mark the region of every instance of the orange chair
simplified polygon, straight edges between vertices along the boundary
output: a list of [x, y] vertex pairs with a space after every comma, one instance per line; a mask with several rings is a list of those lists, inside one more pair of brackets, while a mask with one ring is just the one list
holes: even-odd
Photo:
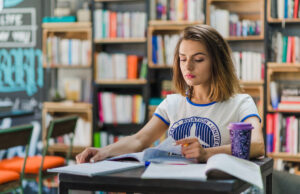
[[[47, 169], [48, 169], [65, 165], [68, 161], [72, 151], [73, 143], [73, 135], [71, 137], [71, 143], [65, 161], [65, 158], [58, 156], [46, 156], [49, 144], [49, 138], [56, 138], [63, 135], [72, 133], [73, 134], [75, 130], [78, 117], [76, 116], [70, 116], [62, 118], [56, 119], [51, 121], [47, 130], [47, 135], [46, 144], [43, 149], [41, 156], [36, 156], [28, 157], [27, 160], [25, 170], [25, 179], [30, 180], [34, 180], [38, 182], [39, 189], [39, 193], [42, 193], [42, 188], [43, 182], [42, 184], [43, 179], [52, 177], [56, 174], [51, 173], [47, 173]], [[19, 157], [15, 157], [8, 160], [4, 160], [0, 162], [0, 169], [7, 170], [12, 170], [20, 173], [21, 167], [22, 162], [23, 163], [24, 159]]]
[[20, 171], [18, 172], [10, 170], [0, 170], [0, 193], [10, 192], [19, 189], [21, 189], [21, 193], [23, 193], [22, 182], [24, 175], [24, 171], [27, 159], [28, 152], [30, 140], [33, 128], [33, 126], [31, 125], [22, 125], [24, 126], [19, 126], [0, 130], [0, 149], [6, 149], [17, 146], [25, 146], [25, 157], [22, 161]]

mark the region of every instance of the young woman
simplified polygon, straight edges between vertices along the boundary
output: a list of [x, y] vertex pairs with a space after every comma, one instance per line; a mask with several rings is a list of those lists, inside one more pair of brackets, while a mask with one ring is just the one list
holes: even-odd
[[170, 95], [159, 105], [150, 121], [136, 134], [126, 137], [115, 143], [102, 148], [88, 148], [76, 156], [77, 163], [89, 162], [93, 162], [110, 157], [133, 152], [139, 152], [150, 146], [156, 140], [168, 130], [168, 135], [174, 138], [177, 144], [182, 145], [182, 154], [187, 158], [195, 158], [199, 162], [206, 162], [209, 157], [218, 153], [224, 153], [231, 154], [230, 137], [227, 127], [230, 122], [246, 122], [251, 123], [253, 127], [251, 140], [250, 157], [256, 157], [264, 155], [264, 141], [260, 122], [261, 122], [256, 106], [251, 97], [246, 94], [238, 94], [240, 88], [231, 57], [231, 50], [227, 43], [217, 31], [211, 27], [206, 25], [199, 25], [185, 28], [183, 35], [179, 41], [175, 50], [173, 73], [173, 81], [179, 94]]

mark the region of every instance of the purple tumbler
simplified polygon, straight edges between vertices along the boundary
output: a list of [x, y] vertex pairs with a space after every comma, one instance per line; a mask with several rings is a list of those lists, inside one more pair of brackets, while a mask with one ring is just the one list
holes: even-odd
[[231, 149], [232, 155], [240, 158], [249, 160], [250, 147], [251, 141], [251, 132], [253, 128], [253, 126], [249, 123], [240, 122], [236, 122], [234, 123], [230, 123], [228, 127], [228, 128], [230, 131], [231, 145]]

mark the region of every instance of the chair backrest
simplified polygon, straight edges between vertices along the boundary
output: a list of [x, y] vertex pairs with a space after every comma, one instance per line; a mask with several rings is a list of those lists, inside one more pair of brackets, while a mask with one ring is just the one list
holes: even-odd
[[51, 138], [55, 138], [66, 134], [73, 133], [74, 133], [76, 127], [77, 119], [78, 121], [78, 116], [67, 116], [69, 117], [64, 117], [52, 120], [49, 125], [47, 132], [47, 139]]
[[[47, 133], [46, 146], [43, 151], [43, 157], [41, 167], [43, 166], [44, 161], [44, 157], [46, 154], [48, 149], [49, 143], [49, 139], [51, 138], [55, 138], [66, 134], [75, 133], [76, 124], [78, 119], [78, 116], [66, 116], [68, 117], [64, 117], [56, 119], [51, 120], [48, 128], [47, 129]], [[69, 149], [66, 156], [67, 162], [68, 164], [69, 158], [70, 158], [73, 146], [73, 136], [71, 136], [70, 144]], [[40, 171], [41, 174], [42, 170], [42, 168]]]
[[19, 146], [29, 145], [32, 133], [33, 127], [32, 125], [21, 125], [23, 126], [18, 126], [0, 130], [0, 149], [7, 149], [12, 147]]
[[26, 162], [26, 161], [28, 154], [29, 146], [32, 133], [33, 129], [33, 125], [20, 125], [22, 126], [18, 126], [0, 130], [0, 149], [6, 149], [17, 146], [25, 146], [25, 156], [21, 173], [21, 177], [20, 180], [22, 181], [23, 179]]

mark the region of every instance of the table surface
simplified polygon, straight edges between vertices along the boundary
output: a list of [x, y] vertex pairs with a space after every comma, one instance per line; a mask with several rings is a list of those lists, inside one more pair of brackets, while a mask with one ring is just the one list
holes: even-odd
[[[175, 179], [142, 179], [140, 178], [145, 169], [143, 166], [139, 168], [133, 169], [120, 172], [103, 175], [99, 175], [92, 177], [80, 176], [76, 175], [64, 174], [63, 173], [59, 175], [60, 184], [61, 188], [91, 190], [113, 191], [114, 192], [120, 191], [133, 192], [154, 193], [158, 192], [167, 193], [199, 193], [200, 191], [204, 193], [239, 193], [249, 187], [250, 185], [247, 183], [238, 179], [233, 178], [229, 179], [219, 179], [197, 180]], [[273, 164], [273, 160], [270, 158], [265, 158], [258, 160], [252, 160], [256, 163], [261, 167], [263, 178], [268, 175], [272, 173]]]

